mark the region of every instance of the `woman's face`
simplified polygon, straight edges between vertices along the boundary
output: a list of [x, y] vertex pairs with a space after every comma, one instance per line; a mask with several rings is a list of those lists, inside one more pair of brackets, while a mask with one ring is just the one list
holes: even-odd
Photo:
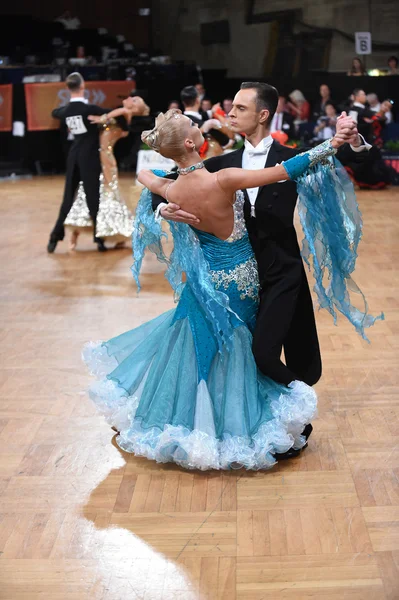
[[360, 60], [356, 58], [353, 61], [353, 67], [358, 70], [360, 70], [361, 66]]
[[327, 105], [325, 109], [326, 115], [331, 119], [336, 117], [336, 113], [335, 108], [331, 105]]
[[195, 149], [198, 151], [204, 142], [204, 138], [197, 124], [192, 121], [188, 116], [184, 116], [184, 126], [186, 129], [186, 141], [191, 139], [195, 146]]
[[145, 104], [143, 99], [141, 97], [137, 96], [133, 97], [129, 96], [123, 102], [123, 106], [129, 110], [134, 110], [135, 113], [140, 115], [140, 114], [144, 112], [145, 108]]

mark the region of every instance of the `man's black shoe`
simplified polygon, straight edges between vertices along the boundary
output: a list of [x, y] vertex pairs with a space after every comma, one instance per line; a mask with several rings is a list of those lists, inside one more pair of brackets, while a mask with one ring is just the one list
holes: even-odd
[[308, 440], [313, 430], [313, 427], [310, 423], [306, 425], [301, 435], [303, 436]]
[[[308, 446], [307, 442], [301, 449], [297, 449], [291, 448], [287, 452], [283, 453], [276, 453], [273, 455], [277, 461], [285, 460], [299, 456], [302, 450], [306, 449]], [[301, 435], [305, 437], [307, 441], [308, 440], [313, 430], [313, 426], [311, 424], [307, 424], [303, 431]]]
[[58, 242], [58, 240], [52, 240], [50, 239], [48, 243], [47, 248], [48, 253], [54, 253], [55, 250]]
[[97, 240], [97, 248], [99, 252], [106, 252], [108, 250], [103, 241], [104, 240]]

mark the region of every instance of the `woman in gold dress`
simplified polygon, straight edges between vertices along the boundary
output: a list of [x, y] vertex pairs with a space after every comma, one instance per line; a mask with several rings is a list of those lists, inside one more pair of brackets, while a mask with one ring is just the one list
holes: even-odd
[[[121, 197], [119, 188], [117, 163], [114, 154], [114, 147], [117, 142], [128, 135], [128, 127], [133, 117], [149, 114], [149, 108], [141, 97], [127, 97], [123, 102], [123, 107], [114, 110], [99, 117], [89, 117], [93, 124], [98, 124], [102, 129], [100, 136], [100, 155], [102, 170], [99, 183], [100, 187], [100, 199], [96, 235], [101, 238], [116, 243], [116, 247], [122, 247], [127, 240], [131, 238], [133, 227], [133, 215]], [[70, 241], [70, 249], [75, 250], [79, 234], [83, 231], [92, 232], [93, 224], [88, 210], [83, 183], [80, 182], [76, 198], [65, 222], [65, 226], [72, 230]]]

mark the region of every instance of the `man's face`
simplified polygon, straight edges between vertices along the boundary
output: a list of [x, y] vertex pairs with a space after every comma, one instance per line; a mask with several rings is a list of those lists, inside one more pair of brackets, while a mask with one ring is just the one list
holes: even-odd
[[202, 103], [202, 110], [207, 111], [212, 109], [212, 105], [210, 100], [203, 100]]
[[196, 88], [198, 93], [201, 98], [205, 95], [205, 89], [203, 85], [199, 83], [195, 85], [195, 89]]
[[231, 110], [233, 105], [233, 101], [230, 99], [227, 99], [223, 100], [223, 108], [227, 115], [228, 114], [229, 114]]
[[243, 89], [237, 93], [233, 101], [233, 106], [229, 114], [231, 127], [234, 132], [242, 132], [248, 135], [250, 135], [255, 132], [260, 123], [266, 121], [268, 114], [268, 110], [257, 111], [256, 100], [256, 90], [252, 89]]
[[366, 102], [366, 95], [364, 91], [365, 90], [360, 90], [357, 95], [355, 99], [355, 101], [362, 103], [360, 104], [365, 104]]
[[322, 98], [326, 98], [329, 97], [330, 93], [330, 89], [329, 88], [326, 84], [322, 84], [320, 87], [320, 94]]

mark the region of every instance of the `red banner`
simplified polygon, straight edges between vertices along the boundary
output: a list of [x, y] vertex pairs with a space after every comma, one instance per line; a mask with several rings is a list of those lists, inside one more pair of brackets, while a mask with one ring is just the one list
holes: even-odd
[[13, 87], [11, 83], [6, 85], [0, 85], [0, 131], [12, 131], [12, 111], [13, 91]]
[[[68, 103], [70, 95], [64, 83], [39, 83], [25, 84], [25, 93], [27, 117], [27, 129], [31, 131], [58, 129], [60, 124], [59, 120], [53, 119], [51, 113], [53, 109]], [[126, 97], [136, 87], [134, 81], [94, 81], [85, 83], [86, 90], [85, 95], [89, 102], [106, 108], [114, 108], [121, 105], [123, 99], [118, 96]]]

